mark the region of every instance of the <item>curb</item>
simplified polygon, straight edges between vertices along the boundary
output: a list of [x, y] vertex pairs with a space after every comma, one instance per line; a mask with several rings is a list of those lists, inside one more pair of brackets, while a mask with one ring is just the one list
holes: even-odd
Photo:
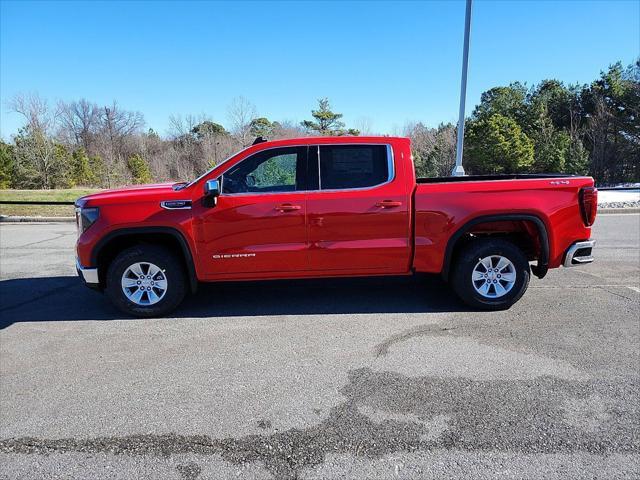
[[75, 223], [75, 217], [37, 217], [15, 216], [4, 216], [0, 215], [0, 223]]
[[600, 214], [635, 214], [640, 213], [640, 207], [633, 207], [629, 208], [598, 208], [597, 212], [598, 216]]

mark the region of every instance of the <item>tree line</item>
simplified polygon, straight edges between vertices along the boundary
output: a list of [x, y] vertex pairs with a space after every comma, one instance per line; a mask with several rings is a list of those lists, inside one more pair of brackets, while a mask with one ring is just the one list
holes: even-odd
[[[556, 80], [546, 80], [530, 87], [518, 82], [485, 91], [466, 123], [463, 161], [466, 172], [471, 174], [532, 173], [539, 172], [585, 174], [593, 176], [599, 185], [604, 185], [640, 181], [640, 59], [625, 67], [619, 62], [602, 71], [599, 78], [587, 85], [566, 85]], [[444, 124], [431, 129], [418, 122], [406, 128], [404, 134], [413, 139], [414, 157], [418, 174], [424, 176], [445, 176], [450, 174], [455, 163], [456, 125]]]
[[[373, 133], [368, 119], [360, 119], [358, 128], [347, 128], [340, 114], [333, 111], [328, 99], [320, 99], [309, 120], [300, 122], [274, 121], [258, 115], [253, 104], [244, 97], [236, 97], [228, 107], [226, 126], [205, 116], [171, 116], [168, 133], [163, 138], [150, 128], [146, 128], [142, 113], [125, 110], [115, 102], [104, 107], [84, 99], [50, 105], [37, 95], [17, 95], [7, 105], [8, 109], [22, 116], [25, 125], [8, 142], [0, 141], [0, 188], [47, 189], [80, 186], [109, 188], [125, 184], [191, 179], [252, 143], [256, 137], [275, 139], [315, 135], [356, 135]], [[589, 85], [566, 85], [556, 80], [546, 80], [530, 87], [518, 82], [486, 91], [468, 119], [465, 134], [464, 167], [470, 174], [540, 172], [561, 172], [592, 175], [600, 185], [640, 181], [640, 60], [625, 67], [620, 63], [613, 64]], [[412, 139], [414, 161], [418, 176], [448, 176], [453, 168], [455, 156], [456, 126], [450, 123], [431, 128], [421, 123], [408, 123], [399, 133]]]

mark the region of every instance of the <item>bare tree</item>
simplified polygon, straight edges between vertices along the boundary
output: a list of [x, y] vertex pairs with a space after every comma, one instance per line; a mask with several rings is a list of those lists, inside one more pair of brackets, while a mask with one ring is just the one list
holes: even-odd
[[36, 94], [16, 94], [7, 104], [9, 111], [17, 113], [24, 117], [31, 132], [40, 132], [45, 135], [49, 134], [55, 123], [57, 114], [49, 108], [47, 101]]
[[412, 150], [416, 172], [418, 176], [447, 176], [451, 170], [455, 162], [455, 146], [456, 142], [455, 127], [450, 124], [442, 124], [435, 128], [430, 128], [419, 122], [417, 123], [407, 123], [404, 128], [403, 135], [411, 138], [412, 146]]
[[16, 137], [16, 149], [17, 171], [26, 173], [25, 178], [29, 178], [29, 186], [40, 188], [55, 188], [64, 176], [64, 160], [56, 154], [56, 147], [49, 134], [55, 125], [56, 113], [49, 108], [47, 102], [36, 94], [30, 94], [26, 95], [18, 94], [11, 99], [8, 103], [9, 110], [23, 116], [27, 123], [25, 133]]
[[140, 129], [144, 126], [144, 118], [140, 112], [127, 111], [120, 108], [114, 100], [111, 106], [105, 106], [101, 113], [100, 120], [103, 128], [107, 129], [110, 135], [115, 138], [119, 137], [122, 138], [132, 134]]
[[177, 139], [181, 137], [189, 136], [193, 131], [197, 124], [207, 119], [202, 114], [200, 121], [195, 115], [187, 114], [184, 118], [179, 114], [174, 114], [169, 117], [169, 123], [168, 134], [171, 139]]
[[114, 100], [111, 106], [105, 106], [100, 113], [100, 122], [99, 141], [102, 157], [105, 161], [106, 173], [106, 184], [110, 188], [114, 180], [113, 176], [119, 177], [124, 171], [124, 159], [126, 158], [125, 139], [129, 136], [139, 131], [144, 125], [144, 121], [142, 113], [122, 110]]
[[215, 134], [202, 139], [201, 144], [202, 157], [205, 162], [201, 164], [203, 168], [198, 169], [200, 172], [217, 165], [242, 148], [237, 139], [229, 135]]
[[301, 137], [308, 136], [309, 132], [305, 129], [301, 127], [299, 122], [289, 120], [285, 120], [280, 122], [273, 122], [273, 128], [272, 135], [273, 139], [280, 139]]
[[243, 147], [248, 145], [251, 143], [250, 132], [250, 124], [253, 119], [257, 117], [256, 106], [243, 96], [240, 96], [233, 99], [227, 109], [228, 118], [231, 127], [231, 131], [241, 143]]
[[362, 116], [358, 117], [354, 123], [354, 128], [359, 131], [361, 135], [373, 135], [373, 121], [371, 117], [366, 116]]
[[100, 108], [94, 103], [92, 103], [85, 99], [68, 103], [59, 102], [58, 107], [60, 118], [61, 133], [64, 137], [70, 140], [76, 145], [81, 145], [87, 152], [90, 148], [91, 138], [95, 133], [99, 126], [100, 120]]
[[612, 115], [610, 111], [607, 107], [605, 98], [601, 95], [597, 95], [594, 101], [595, 105], [593, 113], [589, 117], [587, 121], [586, 135], [592, 145], [591, 160], [592, 175], [606, 181], [612, 181], [606, 176], [608, 153], [608, 149], [611, 143], [609, 139], [611, 129]]

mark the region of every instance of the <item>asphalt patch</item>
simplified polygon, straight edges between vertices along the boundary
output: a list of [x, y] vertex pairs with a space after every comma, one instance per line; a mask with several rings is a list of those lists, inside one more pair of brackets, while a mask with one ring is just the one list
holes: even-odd
[[[376, 372], [366, 367], [349, 372], [349, 382], [341, 391], [347, 400], [331, 409], [327, 418], [317, 425], [302, 429], [295, 428], [280, 432], [234, 438], [215, 439], [205, 435], [134, 435], [119, 437], [48, 439], [25, 437], [0, 440], [0, 452], [45, 455], [70, 452], [167, 457], [180, 454], [217, 455], [236, 466], [259, 462], [278, 479], [289, 480], [300, 478], [303, 469], [324, 463], [327, 454], [348, 454], [361, 457], [378, 458], [396, 452], [429, 451], [439, 449], [480, 452], [517, 452], [525, 454], [587, 453], [603, 455], [640, 453], [640, 406], [629, 399], [638, 398], [640, 387], [635, 381], [614, 383], [594, 380], [569, 380], [546, 376], [530, 380], [502, 380], [480, 381], [464, 378], [408, 377], [392, 372]], [[195, 462], [177, 467], [184, 479], [196, 479], [201, 468]], [[370, 412], [376, 412], [374, 422]]]

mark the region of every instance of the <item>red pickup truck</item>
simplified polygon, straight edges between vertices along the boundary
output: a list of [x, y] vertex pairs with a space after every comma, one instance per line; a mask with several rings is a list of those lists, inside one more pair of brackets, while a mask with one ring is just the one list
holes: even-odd
[[77, 243], [77, 269], [85, 284], [104, 291], [117, 307], [129, 314], [140, 316], [160, 316], [176, 308], [188, 291], [194, 292], [199, 282], [345, 276], [406, 275], [418, 272], [440, 273], [464, 302], [476, 308], [494, 310], [509, 308], [526, 292], [531, 273], [542, 279], [549, 268], [586, 264], [593, 261], [591, 231], [597, 208], [597, 191], [592, 178], [561, 175], [505, 175], [416, 179], [409, 139], [393, 137], [320, 137], [255, 143], [190, 183], [148, 185], [101, 192], [78, 199], [76, 206], [79, 235]]

